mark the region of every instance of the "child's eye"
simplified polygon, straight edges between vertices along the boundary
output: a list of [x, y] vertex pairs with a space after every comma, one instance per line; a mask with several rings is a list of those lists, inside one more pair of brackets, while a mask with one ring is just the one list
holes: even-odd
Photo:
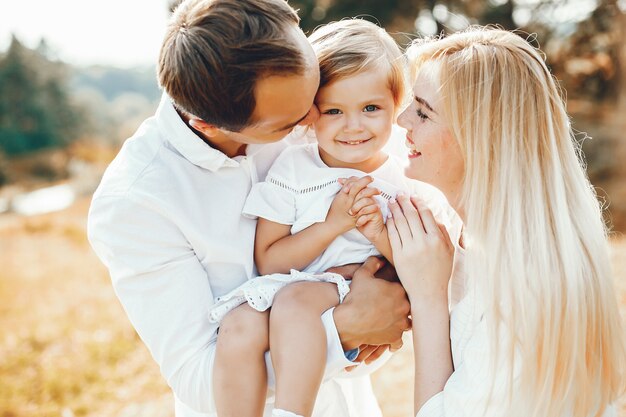
[[364, 107], [364, 111], [367, 112], [372, 112], [378, 109], [378, 106], [374, 105], [368, 105]]
[[422, 120], [424, 121], [428, 119], [429, 117], [423, 112], [419, 109], [416, 112], [418, 117]]
[[321, 114], [336, 115], [341, 113], [339, 109], [330, 109], [325, 111]]

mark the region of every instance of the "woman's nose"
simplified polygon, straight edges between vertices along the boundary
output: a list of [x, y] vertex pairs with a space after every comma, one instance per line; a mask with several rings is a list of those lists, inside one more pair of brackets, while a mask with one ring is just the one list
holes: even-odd
[[408, 127], [407, 113], [409, 109], [407, 106], [398, 116], [397, 119], [397, 124], [402, 127], [406, 129], [408, 129], [409, 125]]

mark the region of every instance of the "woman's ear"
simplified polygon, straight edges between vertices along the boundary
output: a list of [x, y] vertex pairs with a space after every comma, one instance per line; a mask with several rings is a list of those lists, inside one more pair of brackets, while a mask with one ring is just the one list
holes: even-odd
[[198, 118], [193, 117], [189, 119], [189, 125], [194, 129], [198, 131], [204, 135], [208, 137], [214, 137], [219, 134], [220, 130], [217, 126], [208, 123], [203, 120]]

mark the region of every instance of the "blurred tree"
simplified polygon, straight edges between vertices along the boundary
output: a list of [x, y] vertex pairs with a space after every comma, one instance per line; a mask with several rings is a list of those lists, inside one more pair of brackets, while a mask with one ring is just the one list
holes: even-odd
[[41, 43], [38, 50], [31, 50], [22, 45], [17, 38], [13, 36], [9, 49], [0, 59], [0, 147], [9, 155], [20, 154], [39, 149], [65, 145], [77, 137], [82, 129], [81, 112], [72, 106], [66, 92], [65, 77], [65, 66], [59, 62], [51, 61], [41, 53], [46, 50], [45, 42]]

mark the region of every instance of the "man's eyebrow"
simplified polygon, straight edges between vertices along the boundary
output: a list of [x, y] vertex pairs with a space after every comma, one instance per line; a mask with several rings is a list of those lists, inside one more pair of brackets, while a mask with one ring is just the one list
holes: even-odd
[[278, 132], [289, 129], [294, 127], [298, 124], [308, 116], [310, 112], [310, 109], [305, 115], [295, 122], [293, 123], [288, 124], [273, 131], [274, 132]]
[[416, 101], [421, 104], [434, 113], [437, 114], [437, 113], [430, 105], [426, 100], [418, 96], [414, 96], [415, 100]]

